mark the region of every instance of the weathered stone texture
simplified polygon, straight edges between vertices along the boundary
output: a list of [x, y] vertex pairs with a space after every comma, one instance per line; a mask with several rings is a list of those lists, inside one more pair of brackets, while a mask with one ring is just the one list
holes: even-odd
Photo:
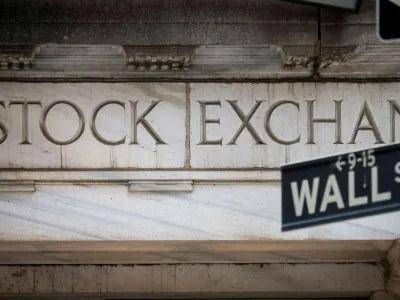
[[388, 291], [392, 294], [398, 296], [396, 297], [400, 297], [400, 240], [397, 240], [394, 245], [389, 251], [387, 256], [387, 260], [389, 264], [389, 277], [388, 281], [386, 285]]
[[[128, 293], [196, 293], [256, 292], [273, 295], [294, 295], [299, 294], [318, 295], [345, 295], [366, 296], [375, 291], [383, 290], [383, 283], [377, 265], [361, 263], [357, 264], [312, 264], [306, 265], [264, 264], [248, 264], [244, 265], [224, 264], [188, 264], [170, 265], [96, 266], [22, 266], [18, 267], [0, 266], [0, 297], [7, 295], [15, 295], [29, 292], [46, 293], [49, 297], [53, 293], [98, 293]], [[63, 276], [63, 284], [59, 285], [59, 276]]]
[[18, 0], [5, 0], [0, 3], [0, 43], [19, 44], [59, 43], [129, 44], [141, 45], [178, 44], [271, 44], [313, 46], [317, 39], [317, 11], [315, 7], [302, 6], [282, 1], [245, 0], [201, 1], [180, 0], [166, 1], [162, 0], [150, 1], [115, 1], [111, 0], [93, 1], [39, 1], [29, 2]]
[[358, 14], [346, 13], [330, 9], [322, 9], [321, 14], [321, 65], [317, 74], [322, 78], [337, 79], [356, 79], [389, 78], [398, 78], [400, 74], [398, 70], [400, 47], [398, 42], [388, 44], [379, 40], [377, 26], [377, 0], [363, 0]]

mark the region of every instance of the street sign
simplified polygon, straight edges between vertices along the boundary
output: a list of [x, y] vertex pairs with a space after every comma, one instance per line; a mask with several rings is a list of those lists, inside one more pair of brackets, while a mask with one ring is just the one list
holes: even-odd
[[400, 41], [400, 0], [377, 0], [377, 25], [378, 37], [383, 41]]
[[335, 155], [308, 161], [288, 164], [281, 167], [282, 181], [282, 231], [286, 231], [319, 225], [400, 210], [400, 143], [387, 145]]

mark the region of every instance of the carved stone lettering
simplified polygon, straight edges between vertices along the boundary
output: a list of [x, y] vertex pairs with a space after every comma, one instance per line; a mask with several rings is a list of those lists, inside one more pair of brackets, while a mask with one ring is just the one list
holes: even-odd
[[[40, 117], [40, 128], [43, 134], [48, 140], [54, 144], [59, 145], [68, 145], [73, 143], [79, 139], [82, 135], [84, 131], [85, 127], [85, 117], [81, 109], [74, 103], [70, 101], [64, 100], [59, 100], [52, 103], [43, 109], [42, 113]], [[60, 104], [64, 104], [69, 106], [73, 108], [77, 114], [79, 119], [79, 125], [77, 130], [73, 137], [65, 141], [61, 141], [51, 136], [46, 125], [46, 121], [48, 114], [53, 107]]]
[[[383, 139], [379, 131], [378, 127], [371, 111], [369, 107], [367, 102], [364, 102], [362, 109], [361, 109], [357, 118], [356, 124], [351, 137], [350, 144], [355, 144], [356, 139], [359, 131], [372, 131], [373, 134], [376, 140], [375, 143], [377, 144], [384, 143]], [[362, 122], [364, 117], [366, 117], [370, 125], [361, 125], [361, 121]]]
[[290, 145], [298, 143], [300, 140], [300, 135], [296, 138], [292, 140], [287, 141], [280, 138], [274, 133], [271, 127], [271, 121], [272, 113], [279, 107], [285, 104], [289, 104], [294, 105], [298, 110], [299, 108], [299, 103], [294, 101], [288, 100], [280, 100], [282, 101], [278, 101], [270, 106], [267, 111], [265, 117], [265, 129], [270, 138], [275, 142], [279, 144], [286, 145]]
[[307, 113], [308, 135], [308, 139], [307, 144], [315, 144], [314, 137], [314, 123], [335, 123], [336, 128], [335, 133], [335, 140], [334, 144], [342, 144], [342, 136], [341, 115], [341, 106], [342, 100], [338, 101], [339, 100], [334, 100], [335, 106], [335, 116], [333, 119], [325, 118], [317, 118], [319, 119], [314, 118], [314, 104], [316, 100], [307, 100]]
[[241, 126], [240, 127], [235, 134], [231, 140], [228, 144], [229, 145], [235, 145], [237, 139], [243, 130], [246, 128], [249, 132], [256, 142], [256, 144], [265, 144], [262, 140], [261, 138], [250, 122], [250, 120], [259, 107], [263, 101], [256, 101], [256, 103], [247, 116], [244, 113], [239, 106], [238, 107], [237, 101], [227, 101], [231, 106], [238, 116], [242, 122]]
[[284, 163], [300, 160], [380, 143], [395, 142], [399, 133], [396, 127], [400, 113], [400, 99], [396, 99], [399, 83], [370, 83], [366, 84], [348, 83], [190, 83], [190, 90], [185, 83], [14, 83], [1, 82], [0, 87], [2, 94], [0, 110], [0, 168], [125, 168], [215, 168], [224, 169], [247, 168], [278, 168]]
[[132, 139], [131, 144], [138, 144], [137, 129], [137, 125], [141, 124], [153, 138], [156, 142], [158, 144], [167, 144], [162, 139], [151, 126], [147, 120], [144, 118], [163, 100], [158, 100], [160, 101], [153, 101], [149, 107], [137, 118], [137, 105], [138, 101], [130, 101], [131, 105], [132, 123]]
[[101, 136], [101, 135], [98, 131], [96, 124], [96, 120], [97, 116], [101, 109], [108, 105], [112, 105], [113, 104], [118, 105], [125, 109], [125, 104], [123, 101], [115, 100], [106, 100], [98, 105], [94, 110], [91, 120], [91, 130], [94, 137], [101, 143], [112, 146], [115, 145], [120, 145], [125, 143], [126, 137], [126, 136], [122, 137], [120, 140], [114, 141], [110, 141]]
[[81, 169], [134, 169], [171, 168], [178, 169], [185, 167], [187, 151], [185, 148], [187, 135], [185, 126], [186, 118], [186, 87], [184, 83], [158, 83], [154, 82], [128, 83], [42, 83], [0, 82], [2, 94], [0, 105], [0, 168]]
[[222, 138], [217, 140], [208, 140], [207, 137], [206, 124], [220, 124], [220, 119], [208, 119], [206, 115], [206, 107], [209, 106], [220, 106], [221, 108], [221, 102], [219, 101], [198, 101], [200, 105], [201, 108], [200, 113], [200, 128], [201, 134], [200, 141], [199, 145], [222, 145]]
[[[0, 122], [0, 129], [2, 133], [2, 134], [0, 138], [0, 144], [1, 144], [6, 140], [8, 135], [8, 131], [7, 128], [3, 122]], [[4, 109], [5, 108], [5, 104], [4, 101], [0, 101], [0, 107], [1, 105]]]
[[29, 101], [23, 100], [25, 101], [19, 100], [10, 100], [9, 104], [10, 108], [13, 105], [21, 105], [22, 111], [22, 119], [21, 117], [22, 125], [22, 140], [20, 144], [22, 145], [27, 144], [25, 145], [30, 145], [28, 134], [29, 130], [29, 105], [37, 105], [41, 106], [41, 101]]
[[[400, 84], [314, 83], [231, 83], [227, 84], [209, 83], [190, 83], [190, 90], [190, 133], [190, 156], [192, 168], [278, 168], [284, 163], [342, 152], [382, 142], [387, 143], [400, 138], [396, 136], [396, 119], [400, 114], [400, 101], [395, 99]], [[214, 122], [219, 126], [209, 126]], [[394, 99], [389, 101], [383, 99]]]
[[388, 101], [390, 104], [390, 140], [391, 142], [395, 142], [396, 136], [396, 125], [395, 121], [396, 113], [399, 114], [400, 114], [400, 106], [396, 101], [392, 100], [388, 100]]

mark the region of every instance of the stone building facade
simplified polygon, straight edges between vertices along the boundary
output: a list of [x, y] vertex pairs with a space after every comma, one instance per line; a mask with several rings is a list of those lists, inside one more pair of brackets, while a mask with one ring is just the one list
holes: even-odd
[[287, 163], [369, 146], [397, 142], [400, 136], [399, 62], [400, 44], [380, 42], [376, 33], [376, 1], [363, 0], [358, 14], [276, 0], [155, 0], [149, 1], [131, 0], [53, 0], [2, 0], [0, 7], [0, 298], [13, 299], [29, 297], [81, 299], [242, 298], [355, 298], [389, 299], [400, 295], [400, 268], [399, 259], [400, 213], [396, 212], [287, 232], [281, 232], [281, 211], [280, 166]]

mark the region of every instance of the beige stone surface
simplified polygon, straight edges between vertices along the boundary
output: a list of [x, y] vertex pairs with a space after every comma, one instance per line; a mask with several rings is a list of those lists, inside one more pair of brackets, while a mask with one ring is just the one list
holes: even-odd
[[[281, 232], [281, 197], [279, 168], [282, 164], [348, 150], [373, 146], [377, 142], [388, 143], [399, 138], [398, 83], [189, 83], [16, 83], [0, 82], [4, 107], [0, 105], [0, 123], [9, 130], [7, 138], [0, 146], [0, 178], [3, 190], [0, 195], [2, 217], [0, 235], [1, 239], [44, 240], [168, 239], [235, 239], [395, 239], [399, 237], [398, 212], [285, 233]], [[86, 118], [85, 131], [77, 141], [69, 145], [56, 145], [47, 139], [40, 127], [41, 113], [54, 101], [61, 99], [72, 101], [79, 107]], [[71, 107], [61, 104], [52, 108], [46, 121], [50, 135], [62, 140], [71, 139], [79, 124], [76, 112]], [[168, 145], [158, 144], [143, 123], [137, 126], [138, 144], [131, 145], [130, 107], [129, 100], [138, 102], [138, 118], [154, 100], [163, 100], [145, 117], [149, 124]], [[98, 115], [98, 135], [114, 142], [127, 134], [127, 141], [120, 145], [105, 145], [94, 137], [90, 120], [96, 105], [109, 98], [126, 103], [126, 110], [114, 104], [103, 108]], [[13, 101], [23, 101], [23, 96], [31, 101], [41, 101], [43, 106], [29, 105], [28, 123], [23, 123], [21, 105], [8, 105]], [[218, 105], [208, 105], [202, 110], [199, 101], [213, 101]], [[221, 144], [200, 144], [202, 140], [221, 140]], [[162, 180], [169, 180], [174, 184], [158, 189]], [[26, 137], [31, 144], [20, 144]], [[204, 124], [207, 119], [219, 121]]]
[[400, 240], [397, 240], [394, 244], [392, 248], [388, 251], [387, 257], [388, 267], [388, 272], [387, 277], [388, 275], [388, 280], [386, 285], [389, 292], [393, 295], [400, 297]]
[[164, 240], [240, 240], [273, 239], [285, 240], [300, 239], [334, 239], [338, 240], [395, 239], [400, 235], [400, 228], [397, 224], [399, 212], [390, 213], [285, 232], [281, 232], [281, 190], [279, 182], [211, 183], [194, 184], [193, 192], [128, 192], [128, 186], [123, 184], [86, 184], [38, 184], [34, 193], [1, 193], [0, 198], [0, 239], [5, 240]]
[[[299, 263], [380, 263], [385, 259], [387, 251], [394, 243], [390, 240], [275, 240], [158, 240], [81, 241], [3, 241], [0, 245], [0, 265], [91, 265], [100, 264], [104, 265], [161, 264], [174, 264], [191, 263], [195, 264], [250, 263]], [[41, 276], [47, 276], [53, 273], [45, 271]]]
[[[140, 45], [155, 45], [240, 44], [292, 44], [302, 46], [313, 46], [317, 39], [317, 8], [282, 1], [240, 0], [230, 0], [199, 2], [175, 0], [154, 1], [150, 2], [118, 0], [118, 4], [111, 0], [103, 0], [100, 4], [89, 1], [70, 2], [65, 0], [58, 0], [53, 2], [41, 1], [30, 2], [5, 0], [0, 3], [0, 14], [3, 21], [0, 31], [0, 43], [5, 44], [33, 44], [46, 43], [101, 44]], [[31, 34], [27, 35], [24, 29], [29, 26]]]
[[[185, 84], [168, 83], [117, 83], [113, 84], [97, 83], [68, 83], [64, 84], [48, 83], [4, 83], [0, 84], [1, 93], [0, 120], [8, 133], [7, 137], [0, 145], [0, 168], [152, 168], [177, 168], [185, 166]], [[41, 104], [30, 104], [25, 117], [21, 105], [16, 105], [15, 102], [34, 101]], [[107, 101], [120, 101], [116, 104], [109, 104], [99, 109], [99, 105]], [[58, 101], [68, 101], [68, 103], [55, 104]], [[149, 111], [154, 101], [159, 102]], [[0, 130], [0, 137], [4, 137], [4, 131]], [[147, 112], [143, 119], [139, 118]], [[153, 130], [157, 137], [152, 136]], [[82, 124], [82, 131], [78, 125]], [[47, 117], [43, 116], [48, 111]], [[132, 103], [137, 103], [135, 107]]]
[[395, 296], [392, 295], [385, 291], [380, 291], [382, 292], [376, 292], [372, 294], [369, 298], [369, 300], [396, 300]]
[[[339, 294], [345, 295], [350, 293], [356, 296], [365, 296], [375, 291], [383, 290], [383, 283], [379, 269], [376, 265], [358, 263], [360, 264], [311, 264], [307, 265], [263, 264], [254, 264], [236, 265], [232, 264], [214, 265], [188, 265], [184, 264], [176, 265], [157, 265], [109, 266], [22, 266], [18, 267], [0, 266], [0, 296], [5, 293], [19, 294], [28, 292], [55, 293], [75, 292], [98, 293], [116, 293], [120, 292], [141, 293], [173, 292], [190, 293], [202, 293], [253, 292], [277, 294], [282, 293], [293, 294], [306, 293], [310, 295], [318, 293]], [[59, 277], [64, 275], [63, 284], [59, 284]]]
[[[0, 168], [15, 169], [43, 168], [82, 169], [125, 169], [129, 168], [162, 169], [192, 168], [197, 169], [279, 168], [282, 164], [355, 149], [369, 147], [380, 143], [385, 144], [398, 140], [399, 104], [397, 98], [399, 87], [397, 83], [220, 83], [162, 83], [4, 83], [0, 84], [2, 96], [0, 110], [0, 137], [7, 136], [0, 146]], [[40, 101], [41, 105], [30, 104], [25, 118], [21, 105], [12, 104], [25, 101]], [[105, 100], [121, 101], [101, 108], [94, 123], [93, 118], [97, 106]], [[66, 104], [58, 104], [51, 108], [47, 116], [43, 117], [49, 106], [60, 100], [66, 100], [76, 104], [79, 109]], [[80, 136], [78, 113], [76, 109], [80, 110], [83, 129]], [[154, 101], [161, 101], [148, 111]], [[136, 108], [130, 101], [139, 101]], [[147, 112], [145, 119], [139, 117]], [[93, 123], [98, 130], [93, 130]], [[135, 128], [137, 132], [135, 144]]]
[[400, 240], [397, 240], [394, 244], [392, 248], [388, 251], [387, 259], [390, 264], [390, 269], [391, 275], [394, 277], [398, 277], [400, 280]]
[[[234, 83], [230, 84], [202, 83], [191, 83], [191, 165], [195, 168], [279, 168], [282, 164], [372, 146], [378, 143], [391, 143], [393, 134], [397, 141], [400, 132], [393, 132], [399, 122], [397, 112], [391, 120], [391, 106], [390, 99], [397, 103], [399, 86], [395, 83], [372, 84], [332, 83], [282, 83], [266, 84]], [[202, 105], [205, 105], [206, 112], [202, 114]], [[244, 126], [242, 119], [246, 119], [249, 123]], [[358, 129], [365, 126], [371, 130]], [[336, 118], [335, 108], [338, 107], [338, 113]], [[215, 121], [207, 123], [206, 119]]]

